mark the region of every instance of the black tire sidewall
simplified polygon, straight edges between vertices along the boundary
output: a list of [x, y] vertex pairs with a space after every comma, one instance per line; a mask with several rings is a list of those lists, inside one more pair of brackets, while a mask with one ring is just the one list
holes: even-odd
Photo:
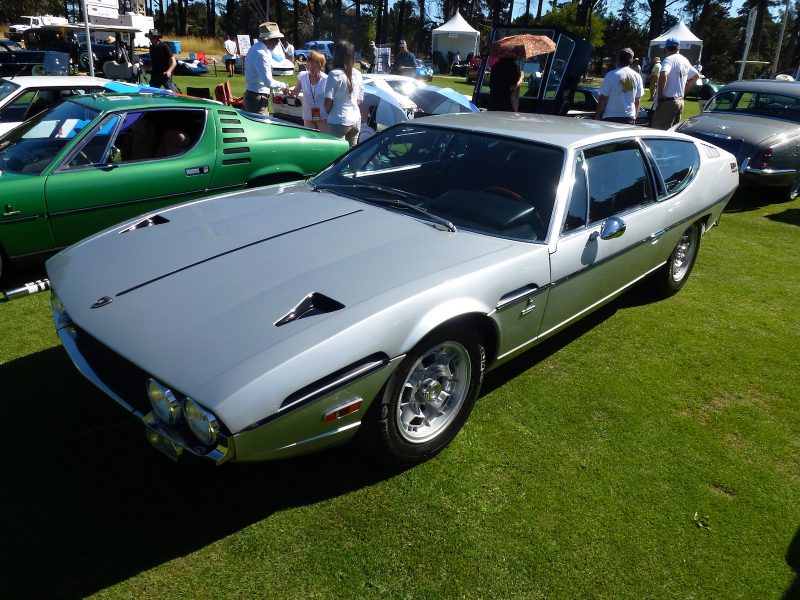
[[[377, 432], [380, 437], [380, 444], [385, 459], [398, 464], [415, 464], [429, 459], [448, 445], [461, 429], [469, 416], [480, 392], [486, 365], [485, 347], [477, 334], [464, 328], [444, 327], [423, 338], [406, 356], [390, 378], [376, 401], [379, 405], [377, 413]], [[448, 341], [457, 342], [466, 349], [471, 363], [470, 384], [458, 414], [434, 439], [418, 444], [410, 443], [400, 435], [397, 422], [397, 407], [400, 397], [400, 391], [411, 369], [421, 355], [437, 344]]]

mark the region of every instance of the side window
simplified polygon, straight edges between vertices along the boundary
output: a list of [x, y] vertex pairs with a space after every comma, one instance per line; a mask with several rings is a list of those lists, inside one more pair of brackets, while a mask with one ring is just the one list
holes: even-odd
[[635, 141], [623, 141], [589, 149], [584, 152], [588, 177], [589, 205], [589, 222], [594, 223], [636, 207], [653, 201], [654, 196], [646, 169], [644, 159]]
[[29, 91], [16, 98], [9, 104], [4, 107], [0, 112], [0, 121], [7, 122], [20, 122], [24, 120], [28, 108], [34, 100], [36, 96], [36, 91]]
[[122, 164], [160, 158], [169, 158], [183, 154], [193, 147], [202, 135], [205, 122], [205, 110], [180, 110], [170, 109], [144, 111], [127, 113], [114, 145], [119, 151], [119, 160]]
[[106, 163], [110, 147], [111, 137], [121, 119], [119, 115], [111, 115], [104, 120], [101, 124], [75, 152], [66, 166], [70, 169]]
[[584, 227], [587, 223], [587, 191], [585, 161], [582, 153], [578, 153], [576, 157], [575, 170], [575, 178], [563, 230], [563, 234], [575, 230]]
[[656, 163], [666, 187], [668, 194], [675, 194], [687, 186], [692, 181], [698, 170], [700, 162], [698, 150], [692, 142], [684, 141], [660, 139], [661, 140], [645, 140], [645, 144], [648, 148]]

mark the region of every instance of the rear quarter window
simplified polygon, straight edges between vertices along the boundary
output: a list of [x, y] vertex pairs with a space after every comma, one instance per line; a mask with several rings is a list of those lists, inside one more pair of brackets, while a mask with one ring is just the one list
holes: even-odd
[[698, 172], [700, 161], [699, 153], [695, 144], [689, 141], [658, 139], [651, 139], [644, 142], [656, 163], [666, 187], [667, 194], [672, 195], [684, 189], [694, 178]]

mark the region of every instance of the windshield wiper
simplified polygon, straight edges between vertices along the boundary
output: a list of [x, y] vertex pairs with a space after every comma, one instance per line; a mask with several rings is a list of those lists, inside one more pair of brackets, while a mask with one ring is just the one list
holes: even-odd
[[354, 189], [363, 189], [389, 195], [396, 197], [393, 199], [375, 197], [361, 198], [361, 199], [400, 209], [405, 209], [413, 211], [441, 226], [451, 232], [456, 232], [457, 230], [454, 224], [449, 220], [434, 214], [421, 207], [405, 201], [401, 198], [410, 199], [414, 199], [419, 198], [419, 196], [409, 192], [392, 188], [383, 187], [378, 185], [358, 182], [360, 183], [336, 184], [315, 184], [315, 189], [337, 188]]

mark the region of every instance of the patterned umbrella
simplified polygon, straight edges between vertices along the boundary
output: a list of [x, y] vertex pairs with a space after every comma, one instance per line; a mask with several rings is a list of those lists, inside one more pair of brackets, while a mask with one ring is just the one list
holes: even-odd
[[521, 59], [526, 59], [535, 56], [549, 53], [554, 51], [556, 47], [555, 43], [551, 38], [541, 35], [521, 34], [517, 35], [508, 36], [497, 41], [490, 46], [489, 51], [489, 56], [501, 56], [509, 54]]

